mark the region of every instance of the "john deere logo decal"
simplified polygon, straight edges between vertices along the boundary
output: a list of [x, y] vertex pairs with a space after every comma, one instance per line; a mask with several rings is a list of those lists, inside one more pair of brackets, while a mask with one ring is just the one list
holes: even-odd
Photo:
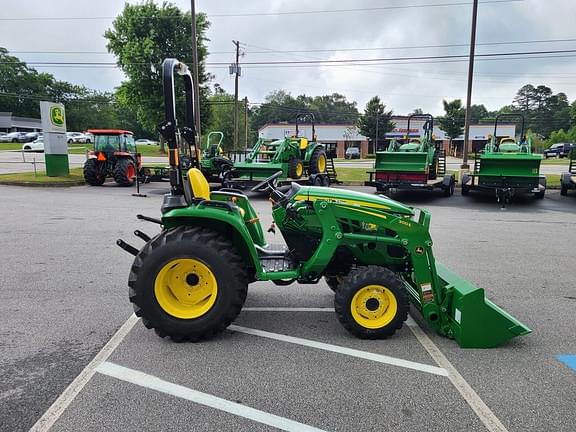
[[57, 126], [58, 127], [62, 127], [64, 124], [64, 114], [62, 108], [57, 106], [53, 106], [50, 110], [50, 119], [53, 125]]

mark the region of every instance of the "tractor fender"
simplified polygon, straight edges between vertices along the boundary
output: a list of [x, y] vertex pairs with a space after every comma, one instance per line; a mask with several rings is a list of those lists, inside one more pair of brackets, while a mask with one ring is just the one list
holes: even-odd
[[304, 162], [309, 162], [314, 152], [318, 147], [321, 144], [316, 143], [312, 144], [313, 143], [309, 143], [306, 149], [304, 156]]
[[242, 257], [247, 268], [253, 268], [256, 274], [262, 273], [262, 267], [254, 243], [240, 213], [232, 212], [224, 208], [192, 206], [191, 207], [179, 208], [168, 211], [162, 217], [162, 223], [166, 229], [173, 228], [179, 226], [202, 227], [210, 229], [218, 232], [231, 241]]
[[443, 178], [442, 185], [448, 188], [453, 181], [455, 184], [455, 176], [452, 174], [445, 174]]

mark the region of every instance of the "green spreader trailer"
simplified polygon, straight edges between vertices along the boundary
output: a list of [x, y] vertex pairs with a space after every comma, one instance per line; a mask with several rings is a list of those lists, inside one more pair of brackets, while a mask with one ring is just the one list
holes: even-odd
[[[543, 198], [546, 190], [546, 176], [540, 175], [539, 171], [542, 155], [532, 153], [532, 143], [530, 137], [526, 138], [524, 134], [524, 116], [516, 114], [500, 114], [496, 118], [492, 137], [483, 150], [476, 154], [473, 171], [462, 175], [462, 195], [468, 195], [470, 191], [481, 191], [495, 194], [497, 201], [503, 205], [507, 204], [516, 194], [532, 194], [539, 199]], [[510, 118], [521, 119], [521, 125], [520, 142], [513, 137], [497, 137], [498, 121], [504, 118]]]
[[433, 133], [433, 117], [429, 114], [416, 114], [409, 116], [407, 128], [409, 132], [411, 120], [416, 119], [424, 119], [423, 134], [418, 138], [412, 138], [406, 137], [405, 142], [401, 144], [395, 140], [391, 141], [386, 151], [380, 151], [376, 152], [374, 171], [368, 173], [370, 177], [365, 186], [376, 187], [376, 191], [389, 195], [399, 189], [418, 190], [441, 190], [444, 196], [452, 196], [455, 188], [455, 175], [446, 173], [446, 159], [444, 151], [434, 142]]
[[573, 147], [570, 153], [570, 159], [569, 168], [568, 172], [562, 173], [561, 176], [561, 188], [560, 192], [562, 196], [566, 196], [568, 194], [568, 190], [572, 189], [572, 190], [576, 189], [576, 147]]

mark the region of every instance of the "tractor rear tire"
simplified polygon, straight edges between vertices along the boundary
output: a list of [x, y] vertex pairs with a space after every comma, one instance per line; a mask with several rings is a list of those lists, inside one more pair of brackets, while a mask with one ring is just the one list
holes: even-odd
[[135, 183], [136, 170], [135, 165], [133, 160], [128, 158], [122, 158], [118, 159], [114, 168], [113, 176], [116, 183], [121, 186], [131, 186]]
[[92, 186], [101, 186], [105, 181], [106, 177], [104, 173], [102, 173], [98, 162], [95, 158], [91, 158], [86, 161], [83, 168], [83, 175], [86, 182], [87, 183]]
[[408, 315], [409, 304], [405, 288], [402, 282], [393, 272], [386, 268], [371, 265], [356, 268], [350, 271], [338, 287], [335, 297], [335, 310], [338, 319], [345, 329], [357, 337], [365, 339], [381, 339], [393, 335], [395, 331], [401, 328]]
[[451, 197], [454, 193], [455, 187], [455, 183], [454, 179], [451, 179], [448, 186], [445, 186], [443, 189], [443, 196], [446, 197]]
[[288, 171], [288, 177], [294, 179], [300, 179], [304, 173], [304, 169], [302, 161], [298, 158], [292, 158], [289, 160]]
[[316, 148], [311, 156], [309, 164], [309, 170], [310, 174], [326, 173], [327, 163], [326, 153], [321, 147]]
[[154, 329], [160, 337], [169, 337], [175, 342], [207, 340], [220, 333], [238, 316], [245, 301], [247, 293], [248, 281], [243, 261], [230, 242], [216, 232], [203, 228], [192, 228], [181, 226], [163, 232], [148, 242], [135, 258], [129, 277], [129, 298], [133, 305], [135, 313], [147, 328]]

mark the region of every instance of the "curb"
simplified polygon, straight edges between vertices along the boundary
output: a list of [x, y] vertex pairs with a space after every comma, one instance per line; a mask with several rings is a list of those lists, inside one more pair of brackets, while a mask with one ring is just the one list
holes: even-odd
[[57, 188], [79, 186], [85, 185], [85, 181], [63, 182], [44, 183], [34, 182], [8, 181], [4, 181], [0, 180], [0, 185], [32, 187], [49, 188], [53, 187]]

